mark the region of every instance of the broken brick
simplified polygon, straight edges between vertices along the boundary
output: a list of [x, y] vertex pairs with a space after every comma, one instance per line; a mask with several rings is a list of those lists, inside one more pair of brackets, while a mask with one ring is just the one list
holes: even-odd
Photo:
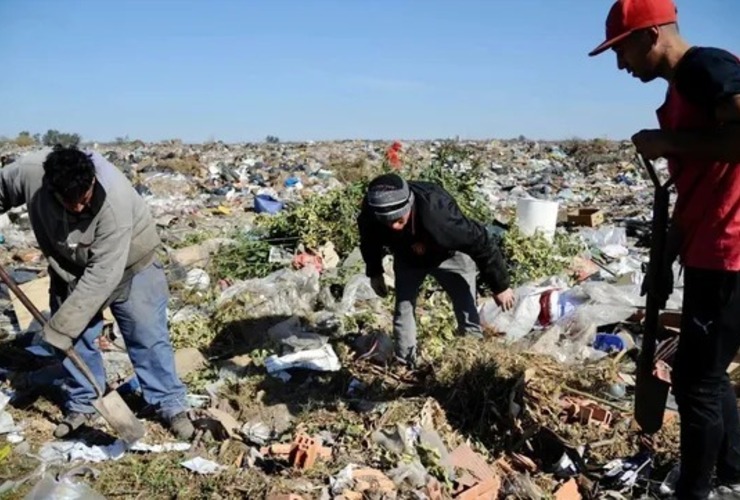
[[293, 446], [292, 444], [274, 444], [267, 447], [262, 447], [259, 452], [263, 455], [280, 456], [289, 456]]
[[302, 433], [296, 436], [290, 450], [288, 458], [292, 466], [301, 469], [311, 469], [315, 464], [317, 458], [321, 458], [326, 459], [331, 458], [331, 449], [323, 447], [314, 439]]
[[495, 477], [495, 473], [492, 468], [481, 455], [473, 451], [467, 444], [463, 444], [451, 452], [448, 459], [448, 463], [453, 466], [470, 472], [476, 476], [478, 480], [483, 480], [490, 479]]
[[475, 485], [460, 492], [456, 492], [453, 497], [458, 500], [491, 500], [497, 498], [501, 485], [500, 477], [496, 477], [480, 482]]
[[289, 455], [289, 460], [292, 466], [301, 469], [309, 469], [313, 467], [317, 458], [316, 441], [308, 436], [301, 434], [296, 437]]
[[390, 493], [395, 491], [395, 484], [383, 473], [377, 470], [369, 468], [364, 468], [353, 471], [352, 478], [356, 481], [355, 490], [362, 492], [369, 489], [375, 490], [381, 493]]
[[578, 485], [575, 479], [571, 479], [565, 483], [556, 491], [555, 496], [555, 500], [579, 500], [582, 498], [578, 488]]
[[664, 382], [670, 384], [672, 383], [672, 369], [669, 364], [662, 360], [658, 360], [655, 364], [653, 372], [654, 376]]
[[585, 425], [598, 424], [605, 426], [609, 426], [613, 416], [611, 412], [593, 404], [581, 408], [580, 417], [580, 422]]
[[342, 493], [342, 495], [335, 497], [334, 496], [335, 500], [363, 500], [364, 496], [363, 494], [355, 491], [347, 490]]
[[436, 478], [431, 478], [426, 486], [426, 493], [430, 500], [443, 500], [442, 489], [441, 485]]

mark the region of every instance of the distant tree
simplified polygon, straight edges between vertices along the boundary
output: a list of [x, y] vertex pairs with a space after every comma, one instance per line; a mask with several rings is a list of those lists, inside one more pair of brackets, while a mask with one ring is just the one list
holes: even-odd
[[117, 137], [115, 138], [115, 142], [117, 145], [121, 145], [126, 144], [130, 142], [129, 136], [127, 135], [122, 137]]
[[36, 144], [41, 144], [42, 142], [42, 138], [40, 133], [36, 133], [33, 135], [33, 139]]
[[22, 147], [26, 147], [34, 145], [35, 143], [34, 139], [28, 131], [21, 131], [15, 140], [16, 145]]
[[81, 142], [81, 136], [78, 134], [62, 133], [56, 130], [50, 129], [44, 135], [42, 139], [43, 144], [47, 146], [53, 146], [57, 144], [60, 144], [64, 146], [78, 146]]
[[281, 141], [280, 140], [277, 136], [269, 135], [268, 135], [265, 140], [267, 144], [277, 144]]

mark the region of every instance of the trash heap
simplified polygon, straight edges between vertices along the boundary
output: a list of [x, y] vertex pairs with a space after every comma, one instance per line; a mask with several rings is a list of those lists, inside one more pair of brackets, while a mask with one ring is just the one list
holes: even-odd
[[[7, 386], [0, 395], [0, 490], [22, 498], [49, 498], [67, 491], [87, 497], [142, 496], [296, 499], [427, 498], [588, 498], [670, 494], [678, 456], [678, 417], [670, 397], [662, 430], [654, 436], [641, 435], [632, 415], [637, 353], [641, 344], [645, 299], [640, 293], [650, 236], [652, 186], [640, 171], [629, 144], [600, 141], [533, 142], [519, 141], [386, 143], [365, 141], [279, 144], [169, 143], [100, 144], [96, 148], [123, 170], [150, 205], [165, 244], [160, 256], [166, 266], [172, 294], [168, 316], [178, 371], [187, 384], [198, 431], [193, 443], [175, 443], [157, 424], [147, 421], [148, 435], [132, 448], [98, 431], [84, 432], [71, 441], [53, 442], [51, 420], [59, 417], [52, 388], [40, 399], [19, 403]], [[392, 298], [377, 298], [364, 274], [354, 221], [366, 183], [374, 174], [395, 169], [407, 177], [441, 182], [467, 214], [487, 224], [504, 249], [516, 288], [517, 306], [512, 312], [501, 312], [481, 286], [479, 307], [486, 338], [482, 341], [457, 337], [450, 301], [431, 279], [424, 285], [417, 308], [422, 363], [416, 372], [402, 372], [387, 364], [391, 357]], [[41, 311], [48, 311], [48, 276], [22, 207], [0, 217], [4, 264]], [[38, 328], [20, 303], [5, 288], [0, 296], [2, 336], [0, 374], [50, 362]], [[108, 314], [100, 346], [106, 360], [109, 388], [118, 390], [135, 409], [142, 404], [114, 319]], [[656, 374], [670, 384], [670, 365], [680, 318], [682, 280], [676, 267], [676, 288], [660, 320], [665, 340], [658, 350]], [[393, 285], [392, 258], [383, 261], [388, 283]], [[0, 153], [17, 155], [19, 151], [5, 144]]]

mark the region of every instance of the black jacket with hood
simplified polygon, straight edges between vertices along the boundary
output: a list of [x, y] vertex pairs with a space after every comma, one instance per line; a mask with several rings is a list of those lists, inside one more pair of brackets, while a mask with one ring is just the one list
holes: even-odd
[[365, 197], [358, 220], [361, 252], [366, 265], [366, 275], [370, 277], [383, 275], [382, 260], [387, 247], [396, 259], [409, 267], [422, 268], [435, 268], [457, 251], [467, 254], [475, 261], [483, 279], [497, 295], [510, 287], [508, 271], [502, 254], [493, 237], [482, 224], [466, 217], [460, 210], [455, 200], [444, 188], [434, 183], [418, 181], [408, 181], [409, 187], [414, 194], [415, 200], [408, 223], [402, 231], [395, 231], [376, 219]]

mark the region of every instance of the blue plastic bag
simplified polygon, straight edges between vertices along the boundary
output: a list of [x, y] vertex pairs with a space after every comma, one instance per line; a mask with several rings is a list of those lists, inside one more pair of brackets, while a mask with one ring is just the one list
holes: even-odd
[[625, 345], [623, 339], [618, 335], [601, 333], [596, 335], [593, 345], [594, 349], [606, 352], [621, 351], [625, 349]]
[[271, 196], [262, 194], [256, 196], [254, 200], [254, 208], [256, 213], [262, 213], [275, 214], [279, 212], [284, 208], [284, 204], [278, 200]]

